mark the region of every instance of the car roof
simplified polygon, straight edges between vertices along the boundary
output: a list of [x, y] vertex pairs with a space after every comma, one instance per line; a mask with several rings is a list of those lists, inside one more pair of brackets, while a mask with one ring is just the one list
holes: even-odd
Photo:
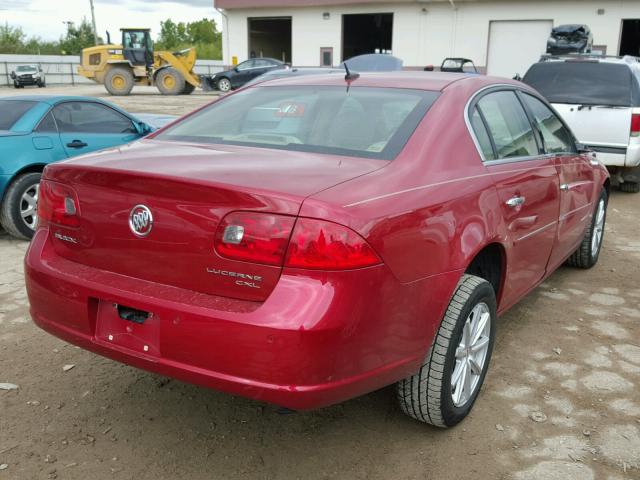
[[590, 54], [570, 54], [568, 55], [543, 55], [539, 63], [567, 62], [569, 63], [576, 62], [576, 63], [583, 62], [621, 64], [632, 66], [640, 66], [640, 58], [628, 55], [622, 56], [588, 55]]
[[93, 97], [75, 96], [53, 95], [20, 95], [18, 96], [0, 96], [0, 100], [19, 101], [30, 101], [39, 103], [56, 104], [65, 101], [78, 101], [97, 102], [105, 104], [109, 104], [108, 103], [98, 98]]
[[[363, 73], [356, 79], [350, 82], [351, 86], [390, 88], [401, 88], [434, 91], [442, 91], [454, 82], [461, 81], [474, 81], [479, 84], [496, 83], [511, 83], [510, 80], [460, 73], [427, 72], [421, 71], [396, 71], [392, 72], [379, 72]], [[342, 75], [333, 75], [321, 74], [319, 75], [301, 75], [285, 77], [266, 81], [259, 84], [260, 87], [276, 86], [343, 86], [347, 83]]]

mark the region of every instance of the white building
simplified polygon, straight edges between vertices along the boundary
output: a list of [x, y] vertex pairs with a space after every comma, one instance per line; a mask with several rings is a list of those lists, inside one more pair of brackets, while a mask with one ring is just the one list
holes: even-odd
[[438, 66], [445, 57], [466, 57], [472, 59], [482, 70], [495, 75], [512, 76], [517, 73], [521, 74], [544, 53], [551, 28], [561, 24], [577, 23], [589, 25], [594, 35], [594, 49], [610, 55], [627, 54], [640, 55], [640, 0], [322, 0], [214, 0], [214, 5], [223, 13], [223, 53], [226, 66], [253, 56], [275, 57], [297, 66], [339, 65], [341, 61], [357, 54], [385, 50], [403, 59], [405, 68], [421, 68], [430, 64]]

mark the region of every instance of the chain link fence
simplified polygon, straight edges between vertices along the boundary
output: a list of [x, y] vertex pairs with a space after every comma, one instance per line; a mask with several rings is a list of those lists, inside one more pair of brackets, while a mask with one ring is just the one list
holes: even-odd
[[[13, 81], [10, 76], [11, 72], [19, 65], [39, 65], [42, 69], [48, 85], [65, 85], [92, 84], [93, 82], [78, 74], [77, 71], [80, 61], [79, 56], [37, 55], [10, 55], [0, 54], [0, 87], [13, 85]], [[200, 75], [212, 75], [223, 70], [223, 64], [222, 60], [198, 60], [194, 68], [195, 72]]]

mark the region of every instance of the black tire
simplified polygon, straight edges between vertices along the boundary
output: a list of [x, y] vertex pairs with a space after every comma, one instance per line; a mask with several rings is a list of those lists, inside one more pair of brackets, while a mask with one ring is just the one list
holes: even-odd
[[195, 88], [196, 87], [187, 82], [182, 92], [180, 93], [183, 95], [189, 95], [194, 92]]
[[31, 228], [22, 217], [21, 212], [23, 206], [23, 195], [39, 185], [41, 173], [28, 173], [19, 176], [11, 183], [6, 192], [0, 210], [0, 222], [3, 228], [11, 235], [17, 238], [28, 240], [32, 238], [35, 231], [36, 221], [37, 216], [33, 215], [33, 228]]
[[216, 81], [216, 88], [220, 91], [224, 93], [231, 91], [232, 87], [231, 82], [228, 78], [224, 77], [221, 78]]
[[640, 193], [640, 183], [636, 182], [624, 182], [619, 185], [621, 191], [627, 193]]
[[104, 83], [106, 89], [111, 95], [118, 96], [124, 96], [129, 95], [134, 86], [135, 82], [134, 75], [129, 67], [121, 66], [115, 66], [110, 68], [105, 76]]
[[[604, 237], [604, 230], [606, 222], [606, 213], [608, 202], [608, 195], [606, 190], [602, 189], [595, 206], [594, 213], [580, 245], [576, 251], [568, 258], [566, 263], [570, 266], [585, 269], [591, 268], [597, 263]], [[601, 203], [604, 209], [602, 219], [602, 224], [598, 226], [598, 219], [599, 210]], [[600, 233], [597, 243], [597, 248], [594, 247], [594, 236]]]
[[[495, 329], [497, 314], [495, 293], [490, 283], [483, 279], [466, 273], [458, 284], [424, 363], [418, 373], [397, 383], [397, 396], [402, 410], [412, 418], [442, 428], [451, 427], [463, 420], [471, 410], [484, 381], [491, 357], [495, 336]], [[461, 342], [465, 324], [472, 319], [471, 315], [476, 307], [482, 308], [488, 315], [489, 334], [480, 337], [487, 346], [480, 374], [467, 399], [458, 405], [454, 404], [453, 395], [452, 377], [456, 366], [456, 352]], [[468, 362], [466, 355], [461, 362]]]
[[176, 69], [172, 67], [168, 67], [160, 70], [157, 74], [155, 80], [155, 84], [160, 92], [165, 95], [178, 95], [184, 92], [186, 81], [180, 72]]

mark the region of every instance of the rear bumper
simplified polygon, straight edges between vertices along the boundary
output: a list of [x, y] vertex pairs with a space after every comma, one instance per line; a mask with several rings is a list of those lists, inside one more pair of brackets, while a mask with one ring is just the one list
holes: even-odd
[[635, 167], [640, 165], [640, 144], [632, 143], [627, 147], [588, 146], [597, 153], [598, 158], [603, 164], [608, 166], [629, 167]]
[[[340, 402], [390, 384], [415, 372], [431, 344], [434, 333], [461, 272], [452, 272], [408, 285], [399, 284], [385, 266], [349, 272], [307, 272], [285, 271], [275, 289], [265, 302], [260, 303], [226, 299], [153, 283], [83, 266], [57, 256], [48, 238], [48, 230], [40, 229], [36, 233], [25, 259], [25, 272], [32, 317], [37, 325], [56, 336], [93, 352], [133, 366], [196, 384], [299, 410], [316, 408]], [[147, 352], [134, 342], [107, 339], [112, 324], [105, 324], [105, 315], [113, 315], [113, 303], [152, 312], [158, 328], [148, 337], [152, 346]]]

